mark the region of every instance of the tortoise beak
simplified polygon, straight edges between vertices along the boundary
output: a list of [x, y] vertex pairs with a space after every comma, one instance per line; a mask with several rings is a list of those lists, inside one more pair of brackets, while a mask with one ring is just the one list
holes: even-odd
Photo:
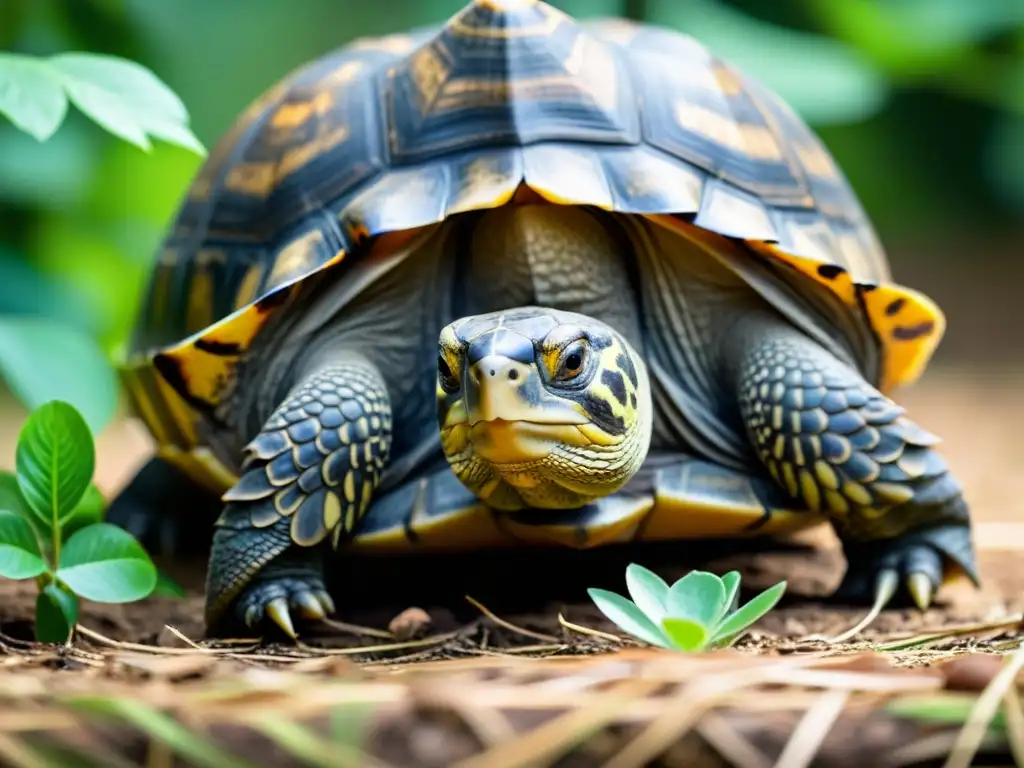
[[480, 360], [469, 369], [465, 387], [469, 425], [474, 426], [481, 422], [499, 421], [554, 425], [585, 424], [589, 420], [563, 401], [550, 396], [542, 385], [535, 364], [522, 362], [500, 355], [489, 355]]
[[465, 388], [470, 441], [476, 454], [492, 464], [519, 464], [545, 459], [557, 444], [579, 441], [579, 431], [576, 426], [588, 423], [587, 418], [563, 401], [550, 395], [543, 386], [535, 364], [522, 362], [500, 355], [488, 355], [470, 368], [466, 376]]

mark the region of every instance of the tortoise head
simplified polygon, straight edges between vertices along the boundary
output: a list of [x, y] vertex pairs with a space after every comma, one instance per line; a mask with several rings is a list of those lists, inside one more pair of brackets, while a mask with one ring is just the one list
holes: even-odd
[[440, 333], [437, 380], [438, 419], [444, 453], [460, 481], [491, 507], [511, 511], [527, 507], [554, 509], [575, 508], [620, 489], [642, 465], [650, 444], [652, 421], [651, 395], [646, 368], [638, 353], [612, 328], [587, 316], [544, 308], [529, 307], [458, 319]]

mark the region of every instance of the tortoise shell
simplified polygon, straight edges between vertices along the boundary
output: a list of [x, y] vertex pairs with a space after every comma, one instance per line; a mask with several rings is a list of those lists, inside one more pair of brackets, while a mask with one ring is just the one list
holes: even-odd
[[716, 250], [743, 241], [755, 253], [833, 293], [868, 328], [879, 346], [880, 364], [875, 383], [883, 392], [917, 379], [944, 333], [941, 310], [924, 295], [893, 283], [885, 254], [857, 198], [821, 141], [779, 97], [684, 34], [624, 20], [577, 22], [543, 2], [475, 0], [445, 24], [403, 35], [357, 40], [291, 73], [248, 107], [211, 153], [189, 190], [157, 259], [122, 373], [134, 408], [155, 436], [160, 454], [219, 492], [233, 484], [236, 475], [204, 447], [213, 412], [237, 384], [236, 365], [269, 318], [287, 310], [302, 280], [335, 266], [370, 240], [438, 222], [453, 214], [500, 206], [523, 194], [560, 204], [642, 215]]

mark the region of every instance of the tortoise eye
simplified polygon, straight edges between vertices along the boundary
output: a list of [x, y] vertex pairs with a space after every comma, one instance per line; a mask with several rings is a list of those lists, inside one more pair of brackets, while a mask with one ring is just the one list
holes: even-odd
[[580, 341], [571, 345], [562, 356], [562, 360], [555, 378], [561, 381], [568, 381], [578, 376], [584, 370], [587, 359], [587, 350], [585, 344]]
[[458, 381], [453, 374], [449, 365], [444, 356], [439, 354], [437, 359], [438, 375], [439, 381], [442, 387], [446, 392], [453, 393], [457, 391], [459, 387]]

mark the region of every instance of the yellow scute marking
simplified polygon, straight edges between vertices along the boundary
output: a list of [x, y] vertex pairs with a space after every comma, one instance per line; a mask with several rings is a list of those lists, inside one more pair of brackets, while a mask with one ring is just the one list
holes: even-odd
[[885, 284], [863, 294], [864, 303], [872, 324], [885, 345], [885, 362], [881, 386], [884, 391], [913, 383], [920, 377], [945, 333], [946, 325], [945, 315], [935, 302], [922, 293], [899, 285]]
[[792, 145], [799, 161], [804, 170], [810, 174], [819, 178], [834, 180], [839, 178], [839, 171], [831, 155], [818, 142], [812, 143], [796, 143]]
[[365, 67], [364, 62], [357, 60], [350, 60], [344, 62], [336, 69], [329, 73], [320, 81], [320, 85], [327, 87], [339, 86], [352, 81]]
[[262, 198], [267, 197], [276, 184], [277, 174], [277, 164], [272, 162], [251, 162], [236, 165], [229, 169], [224, 182], [225, 188], [231, 191], [246, 195]]
[[824, 286], [831, 292], [838, 296], [847, 306], [856, 306], [857, 302], [852, 273], [844, 271], [831, 279], [826, 278], [821, 275], [818, 268], [824, 263], [811, 258], [794, 255], [774, 245], [757, 243], [749, 243], [752, 249], [773, 260], [782, 262], [789, 265], [815, 282]]
[[711, 141], [755, 159], [778, 161], [784, 159], [778, 140], [769, 129], [761, 125], [737, 122], [731, 117], [722, 115], [712, 110], [688, 101], [681, 101], [676, 103], [674, 110], [676, 122], [683, 128]]
[[456, 511], [436, 519], [420, 518], [414, 522], [413, 529], [418, 537], [415, 542], [409, 540], [401, 527], [378, 532], [359, 534], [351, 544], [352, 548], [362, 551], [377, 552], [392, 552], [412, 549], [430, 551], [459, 551], [491, 547], [508, 547], [516, 542], [495, 525], [493, 516], [481, 505]]
[[315, 268], [319, 261], [319, 248], [323, 241], [323, 233], [318, 230], [314, 230], [296, 239], [283, 248], [277, 256], [270, 274], [267, 279], [266, 290], [268, 291]]
[[636, 539], [638, 541], [679, 540], [699, 538], [759, 536], [797, 531], [821, 523], [824, 519], [809, 512], [780, 510], [773, 510], [770, 520], [754, 530], [745, 530], [763, 518], [764, 512], [760, 506], [738, 507], [725, 507], [719, 504], [697, 499], [674, 498], [666, 496], [658, 499]]
[[346, 140], [350, 134], [347, 126], [343, 124], [326, 130], [310, 141], [288, 150], [283, 154], [279, 166], [278, 173], [280, 177], [288, 176], [317, 157], [325, 154]]
[[233, 306], [236, 310], [245, 307], [254, 301], [265, 269], [261, 263], [256, 263], [249, 267], [238, 288]]
[[497, 208], [510, 200], [521, 179], [518, 174], [508, 173], [496, 160], [489, 158], [477, 158], [467, 166], [458, 191], [446, 209], [449, 215], [465, 211], [488, 208]]
[[285, 103], [278, 107], [271, 118], [271, 125], [275, 128], [282, 128], [293, 129], [303, 124], [314, 115], [324, 115], [334, 104], [334, 97], [330, 91], [321, 91], [308, 101]]
[[410, 76], [422, 100], [423, 110], [427, 112], [447, 80], [449, 69], [431, 47], [425, 47], [415, 54], [410, 61]]

